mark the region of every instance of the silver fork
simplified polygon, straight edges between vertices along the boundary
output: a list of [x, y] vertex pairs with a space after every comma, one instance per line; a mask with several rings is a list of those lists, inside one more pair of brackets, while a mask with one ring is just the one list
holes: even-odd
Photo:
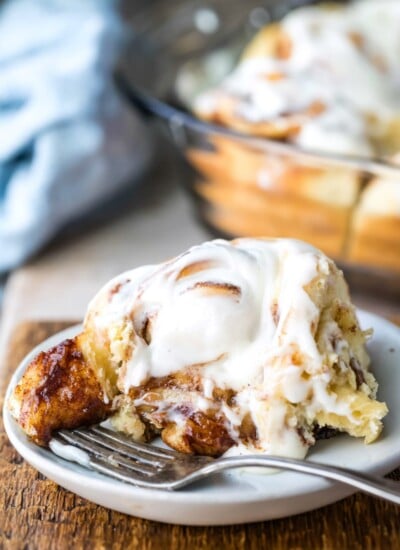
[[59, 431], [50, 443], [51, 450], [57, 455], [124, 482], [140, 487], [167, 490], [176, 490], [208, 477], [212, 474], [236, 468], [253, 467], [264, 467], [295, 471], [344, 483], [371, 495], [400, 504], [400, 483], [387, 479], [372, 476], [346, 469], [307, 461], [264, 455], [251, 455], [214, 459], [209, 457], [185, 455], [175, 451], [137, 442], [122, 434], [101, 426]]

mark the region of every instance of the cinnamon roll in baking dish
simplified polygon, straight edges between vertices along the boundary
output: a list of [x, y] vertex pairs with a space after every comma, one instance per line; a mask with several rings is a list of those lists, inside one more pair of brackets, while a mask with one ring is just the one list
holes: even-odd
[[360, 329], [343, 276], [332, 261], [316, 249], [300, 241], [288, 240], [240, 239], [232, 242], [218, 240], [202, 244], [163, 264], [138, 268], [120, 275], [103, 288], [89, 306], [82, 334], [38, 355], [30, 365], [16, 388], [8, 406], [22, 428], [37, 444], [46, 445], [55, 429], [76, 427], [110, 417], [115, 427], [137, 440], [149, 440], [158, 434], [170, 446], [182, 452], [218, 456], [224, 453], [259, 452], [303, 458], [324, 429], [345, 432], [371, 443], [379, 436], [387, 407], [376, 399], [377, 383], [370, 369], [365, 344], [368, 334]]
[[252, 135], [289, 140], [307, 149], [366, 156], [392, 154], [400, 149], [399, 50], [400, 6], [397, 0], [362, 0], [346, 5], [322, 4], [293, 10], [278, 23], [268, 25], [256, 35], [245, 50], [236, 68], [217, 86], [201, 94], [195, 99], [193, 107], [199, 117]]
[[[391, 158], [400, 148], [400, 2], [396, 0], [359, 0], [345, 5], [321, 4], [293, 10], [277, 23], [269, 24], [258, 32], [244, 51], [236, 67], [217, 85], [194, 98], [192, 108], [199, 118], [238, 131], [246, 136], [210, 135], [207, 144], [195, 142], [185, 153], [197, 174], [194, 191], [201, 200], [201, 214], [208, 223], [224, 236], [247, 236], [294, 237], [308, 241], [337, 260], [349, 265], [383, 268], [392, 271], [400, 272], [400, 234], [398, 230], [400, 210], [396, 207], [400, 177], [392, 179], [390, 184], [354, 168], [339, 167], [329, 160], [330, 153], [362, 157]], [[323, 153], [324, 163], [308, 160], [300, 155], [284, 153], [264, 140], [247, 138], [263, 137], [295, 144], [297, 154], [301, 150]]]

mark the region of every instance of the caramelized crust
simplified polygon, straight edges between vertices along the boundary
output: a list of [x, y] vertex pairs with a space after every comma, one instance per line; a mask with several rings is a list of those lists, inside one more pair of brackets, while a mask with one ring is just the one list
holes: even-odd
[[[148, 440], [159, 434], [165, 443], [176, 450], [184, 453], [205, 455], [218, 457], [235, 444], [226, 427], [229, 423], [221, 409], [223, 405], [231, 404], [234, 395], [232, 390], [223, 390], [219, 388], [214, 388], [209, 408], [205, 406], [204, 393], [201, 378], [198, 372], [201, 366], [189, 368], [185, 373], [181, 371], [172, 375], [160, 378], [151, 378], [145, 385], [131, 388], [128, 398], [124, 398], [122, 405], [118, 404], [118, 411], [111, 419], [114, 426], [128, 433], [138, 436], [137, 422], [139, 418], [143, 426], [144, 438]], [[248, 440], [256, 440], [255, 428], [247, 421], [241, 429]], [[199, 411], [199, 400], [203, 400], [203, 408]]]
[[201, 412], [192, 412], [182, 424], [168, 423], [161, 433], [161, 437], [166, 444], [179, 451], [190, 454], [195, 454], [211, 456], [220, 456], [230, 448], [235, 443], [221, 421], [216, 418], [212, 418]]
[[21, 380], [16, 387], [10, 403], [11, 408], [21, 428], [38, 444], [44, 446], [48, 443], [54, 431], [62, 428], [69, 429], [101, 421], [109, 414], [111, 406], [104, 402], [103, 391], [94, 371], [87, 363], [80, 349], [79, 338], [65, 340], [46, 352], [42, 352], [31, 362]]

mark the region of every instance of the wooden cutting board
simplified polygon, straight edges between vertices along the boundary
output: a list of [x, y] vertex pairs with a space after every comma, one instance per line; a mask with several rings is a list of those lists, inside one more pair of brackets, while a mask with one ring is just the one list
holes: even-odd
[[[318, 510], [289, 518], [246, 525], [219, 527], [185, 527], [163, 524], [127, 516], [93, 504], [59, 487], [26, 464], [9, 443], [1, 422], [0, 431], [0, 549], [58, 550], [69, 549], [123, 549], [136, 548], [147, 550], [172, 548], [178, 550], [216, 549], [257, 550], [264, 548], [270, 550], [346, 549], [358, 550], [393, 549], [400, 548], [400, 507], [359, 494]], [[36, 345], [51, 335], [73, 323], [63, 322], [27, 322], [17, 328], [10, 343], [1, 381], [1, 402], [9, 378], [22, 358]], [[390, 476], [400, 481], [400, 469]]]

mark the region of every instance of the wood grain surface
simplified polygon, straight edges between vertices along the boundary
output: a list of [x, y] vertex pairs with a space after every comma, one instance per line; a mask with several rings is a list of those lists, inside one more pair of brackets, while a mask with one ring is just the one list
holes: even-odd
[[[358, 494], [337, 503], [312, 512], [289, 518], [267, 522], [235, 526], [217, 527], [183, 527], [158, 523], [127, 516], [95, 505], [57, 486], [25, 463], [8, 441], [1, 423], [0, 430], [0, 549], [46, 550], [81, 549], [139, 549], [148, 550], [167, 549], [214, 550], [227, 549], [244, 550], [275, 549], [284, 550], [347, 549], [356, 550], [395, 549], [400, 548], [400, 508], [382, 501]], [[2, 365], [1, 392], [1, 402], [10, 375], [27, 352], [47, 337], [71, 324], [63, 322], [30, 322], [18, 327], [10, 343], [6, 365]], [[400, 480], [400, 469], [390, 476]]]

